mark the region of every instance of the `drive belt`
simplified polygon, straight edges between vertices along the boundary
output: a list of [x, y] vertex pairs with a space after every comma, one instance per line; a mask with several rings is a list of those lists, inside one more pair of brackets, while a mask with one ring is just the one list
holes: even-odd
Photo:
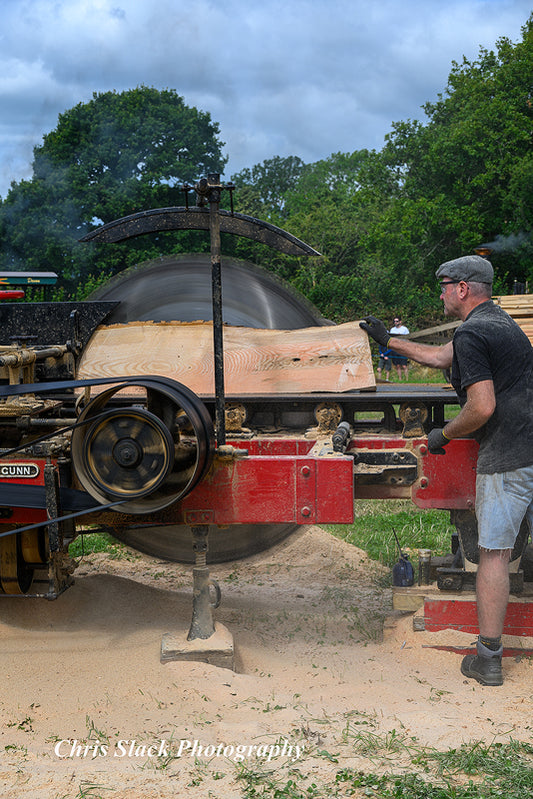
[[[187, 412], [193, 411], [205, 438], [207, 449], [212, 444], [214, 437], [211, 417], [202, 402], [190, 389], [174, 380], [156, 375], [101, 378], [21, 384], [0, 386], [0, 398], [28, 394], [36, 395], [47, 393], [70, 391], [77, 388], [84, 388], [96, 386], [117, 386], [117, 391], [121, 388], [135, 385], [171, 393], [169, 394]], [[95, 505], [95, 500], [89, 493], [66, 487], [58, 487], [58, 500], [62, 510], [61, 515], [33, 524], [0, 533], [0, 537], [65, 521], [91, 513], [104, 511], [125, 504], [123, 499]], [[0, 482], [0, 506], [47, 509], [45, 486], [31, 486], [11, 482], [8, 484]], [[1, 452], [0, 459], [63, 433], [73, 430], [78, 425], [74, 424], [56, 430], [24, 444]], [[207, 457], [203, 472], [207, 468]]]

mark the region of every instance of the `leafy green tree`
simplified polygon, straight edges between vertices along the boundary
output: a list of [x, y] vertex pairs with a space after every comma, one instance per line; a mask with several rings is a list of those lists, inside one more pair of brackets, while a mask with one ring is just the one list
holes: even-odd
[[244, 169], [232, 176], [232, 180], [237, 188], [242, 191], [246, 199], [248, 210], [242, 212], [252, 215], [270, 219], [274, 216], [285, 217], [284, 207], [286, 194], [296, 185], [304, 167], [303, 161], [295, 156], [282, 157], [276, 156], [252, 167]]
[[144, 209], [183, 204], [182, 183], [194, 181], [203, 174], [223, 171], [226, 159], [222, 156], [218, 125], [212, 122], [209, 114], [187, 106], [174, 90], [159, 90], [142, 86], [130, 91], [95, 94], [90, 102], [80, 104], [60, 115], [56, 129], [44, 136], [42, 145], [34, 148], [33, 179], [13, 184], [0, 210], [3, 257], [3, 268], [27, 268], [57, 271], [71, 295], [92, 275], [109, 275], [129, 264], [180, 248], [180, 234], [142, 237], [127, 247], [84, 245], [78, 243], [79, 238], [94, 226]]
[[[425, 125], [410, 121], [395, 124], [381, 155], [396, 180], [401, 201], [414, 204], [414, 209], [408, 206], [411, 217], [401, 229], [426, 226], [425, 241], [415, 248], [426, 263], [419, 277], [427, 279], [438, 262], [454, 257], [482, 244], [499, 239], [500, 245], [494, 256], [494, 265], [501, 280], [512, 269], [519, 278], [533, 278], [530, 247], [510, 248], [506, 254], [503, 245], [505, 237], [520, 232], [530, 237], [533, 232], [533, 207], [531, 202], [533, 122], [533, 15], [522, 29], [522, 40], [515, 45], [506, 38], [498, 40], [494, 52], [481, 48], [477, 60], [454, 62], [445, 91], [435, 102], [427, 102], [424, 108], [428, 121]], [[394, 218], [385, 220], [395, 231]], [[398, 221], [397, 209], [391, 211]]]

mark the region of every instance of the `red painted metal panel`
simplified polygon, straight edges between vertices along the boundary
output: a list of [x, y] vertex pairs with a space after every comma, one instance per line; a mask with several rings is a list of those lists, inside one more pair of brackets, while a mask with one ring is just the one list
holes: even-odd
[[350, 451], [361, 449], [379, 450], [404, 449], [411, 451], [419, 458], [419, 476], [412, 488], [389, 485], [363, 486], [357, 489], [357, 495], [362, 498], [373, 497], [383, 499], [398, 497], [410, 497], [417, 506], [422, 508], [459, 509], [469, 509], [475, 506], [475, 485], [478, 444], [474, 439], [455, 439], [447, 445], [444, 455], [432, 455], [427, 450], [427, 439], [405, 439], [398, 435], [390, 434], [373, 437], [355, 438], [350, 442]]
[[48, 517], [45, 509], [21, 508], [17, 508], [15, 507], [10, 509], [12, 512], [6, 520], [0, 518], [0, 531], [5, 525], [6, 531], [16, 525], [24, 525], [47, 521]]
[[[32, 486], [44, 486], [44, 468], [47, 461], [37, 458], [22, 458], [16, 457], [0, 459], [0, 481], [7, 485], [12, 484]], [[0, 518], [0, 525], [6, 525], [9, 530], [13, 525], [32, 524], [47, 520], [48, 516], [45, 509], [8, 506], [10, 513], [9, 517], [4, 521]], [[28, 477], [23, 473], [27, 471]]]
[[315, 442], [312, 440], [306, 440], [299, 438], [280, 438], [272, 437], [270, 438], [256, 438], [248, 440], [244, 439], [227, 441], [228, 443], [237, 448], [247, 450], [250, 455], [260, 455], [264, 456], [271, 455], [307, 455], [312, 448]]
[[226, 524], [295, 523], [299, 524], [322, 523], [348, 523], [353, 521], [353, 461], [350, 457], [316, 458], [309, 456], [286, 456], [282, 455], [262, 456], [250, 456], [227, 463], [222, 462], [216, 465], [202, 482], [181, 502], [172, 507], [169, 511], [177, 522], [206, 513], [214, 524]]
[[421, 476], [413, 488], [412, 495], [413, 502], [419, 507], [424, 508], [459, 509], [473, 509], [475, 502], [475, 487], [478, 446], [477, 442], [472, 439], [454, 439], [446, 446], [444, 455], [433, 455], [427, 452], [427, 444], [425, 440], [416, 442], [416, 446], [421, 455]]
[[[425, 630], [429, 632], [452, 629], [477, 635], [479, 631], [478, 627], [476, 603], [474, 597], [470, 600], [460, 599], [436, 599], [426, 598], [424, 605]], [[533, 601], [520, 600], [509, 602], [504, 624], [504, 634], [518, 636], [533, 636]]]
[[315, 462], [317, 471], [316, 494], [316, 501], [317, 523], [349, 524], [354, 522], [354, 505], [353, 496], [354, 492], [353, 463], [352, 458], [345, 457], [332, 459], [328, 458], [317, 459]]

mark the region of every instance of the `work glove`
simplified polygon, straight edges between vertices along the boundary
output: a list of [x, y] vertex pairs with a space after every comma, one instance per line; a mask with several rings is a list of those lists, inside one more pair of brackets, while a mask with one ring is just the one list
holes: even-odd
[[449, 443], [449, 439], [445, 436], [441, 428], [433, 428], [428, 435], [428, 449], [430, 453], [440, 455], [445, 454], [444, 447]]
[[379, 344], [384, 347], [386, 347], [392, 335], [387, 330], [383, 322], [373, 316], [367, 316], [364, 321], [359, 322], [359, 326], [364, 330]]

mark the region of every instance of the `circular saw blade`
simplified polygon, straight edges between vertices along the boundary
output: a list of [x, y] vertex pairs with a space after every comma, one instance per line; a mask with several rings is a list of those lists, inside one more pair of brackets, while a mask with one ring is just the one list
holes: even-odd
[[[155, 259], [122, 272], [92, 294], [89, 300], [117, 300], [121, 303], [106, 320], [106, 324], [140, 321], [208, 321], [212, 319], [211, 263], [209, 254], [187, 254]], [[248, 327], [283, 330], [332, 324], [321, 316], [320, 312], [290, 285], [265, 270], [245, 261], [222, 257], [222, 287], [223, 321], [228, 324]]]
[[[212, 321], [212, 292], [211, 262], [209, 254], [184, 254], [155, 259], [122, 272], [91, 295], [90, 300], [117, 300], [121, 303], [106, 320], [106, 324], [125, 323], [136, 321]], [[226, 324], [257, 328], [286, 330], [333, 324], [289, 284], [263, 269], [243, 260], [222, 257], [222, 286], [223, 320]], [[299, 528], [296, 524], [264, 524], [260, 525], [231, 525], [221, 530], [214, 529], [209, 536], [208, 562], [214, 563], [240, 559], [269, 548]], [[169, 561], [194, 562], [191, 530], [186, 526], [121, 526], [117, 515], [117, 526], [110, 531], [125, 544], [154, 557]]]

